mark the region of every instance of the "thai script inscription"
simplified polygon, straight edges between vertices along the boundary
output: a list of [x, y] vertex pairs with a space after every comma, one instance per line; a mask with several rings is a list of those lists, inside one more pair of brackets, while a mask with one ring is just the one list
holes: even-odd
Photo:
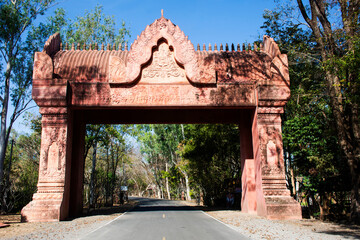
[[176, 104], [176, 105], [185, 103], [190, 102], [194, 102], [195, 99], [189, 96], [169, 95], [170, 96], [156, 95], [151, 95], [149, 96], [145, 95], [127, 96], [115, 95], [116, 94], [112, 95], [112, 104], [129, 105], [149, 104], [156, 105], [169, 105]]

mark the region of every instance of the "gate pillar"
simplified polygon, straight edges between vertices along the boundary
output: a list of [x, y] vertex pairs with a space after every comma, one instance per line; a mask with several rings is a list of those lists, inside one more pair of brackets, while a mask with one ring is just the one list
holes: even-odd
[[255, 117], [255, 124], [257, 125], [253, 130], [255, 141], [255, 161], [257, 193], [257, 211], [258, 215], [265, 216], [269, 219], [301, 219], [301, 208], [298, 202], [291, 197], [290, 192], [286, 186], [283, 152], [281, 129], [281, 120], [280, 113], [282, 113], [283, 109], [278, 107], [258, 107], [257, 114]]
[[242, 195], [241, 204], [241, 211], [247, 213], [256, 213], [257, 206], [256, 193], [255, 168], [254, 162], [253, 147], [251, 127], [252, 125], [250, 117], [247, 117], [240, 119], [239, 127], [240, 137], [241, 168]]
[[42, 134], [41, 149], [39, 165], [39, 176], [38, 180], [37, 191], [33, 196], [33, 200], [21, 210], [22, 221], [36, 222], [43, 221], [57, 221], [65, 219], [68, 215], [69, 211], [69, 192], [70, 162], [71, 130], [71, 118], [67, 111], [67, 108], [57, 107], [59, 108], [50, 107], [46, 108], [39, 108], [42, 115]]

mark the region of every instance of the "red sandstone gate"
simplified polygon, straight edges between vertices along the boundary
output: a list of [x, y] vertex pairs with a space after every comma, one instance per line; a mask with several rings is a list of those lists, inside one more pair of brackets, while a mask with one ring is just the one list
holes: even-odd
[[75, 49], [74, 45], [69, 49], [62, 50], [59, 33], [51, 36], [45, 45], [44, 50], [35, 54], [33, 82], [33, 98], [39, 106], [42, 117], [42, 136], [38, 188], [31, 201], [22, 211], [23, 221], [56, 221], [78, 215], [82, 209], [82, 196], [84, 163], [83, 159], [85, 126], [88, 123], [239, 123], [240, 133], [242, 176], [242, 211], [253, 213], [271, 218], [301, 218], [300, 205], [291, 198], [286, 187], [283, 158], [280, 115], [290, 95], [287, 56], [280, 53], [278, 46], [271, 38], [265, 36], [263, 46], [240, 50], [233, 47], [223, 50], [222, 46], [195, 51], [193, 45], [179, 28], [162, 16], [144, 30], [128, 51], [115, 50], [109, 46], [104, 50], [92, 49], [91, 44], [88, 50]]

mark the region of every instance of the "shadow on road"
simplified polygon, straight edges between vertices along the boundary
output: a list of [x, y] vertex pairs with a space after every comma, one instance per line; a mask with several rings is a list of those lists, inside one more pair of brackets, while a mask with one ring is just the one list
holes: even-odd
[[87, 207], [83, 209], [83, 213], [79, 216], [73, 218], [69, 218], [65, 221], [70, 221], [76, 218], [80, 218], [84, 217], [102, 215], [111, 215], [121, 213], [128, 211], [137, 212], [144, 212], [167, 211], [202, 211], [206, 212], [211, 211], [215, 211], [232, 210], [239, 211], [241, 210], [222, 207], [212, 207], [192, 205], [192, 206], [187, 205], [188, 203], [182, 201], [168, 200], [156, 199], [148, 198], [130, 197], [128, 202], [126, 204], [109, 207], [103, 207], [95, 209], [90, 209], [90, 212]]

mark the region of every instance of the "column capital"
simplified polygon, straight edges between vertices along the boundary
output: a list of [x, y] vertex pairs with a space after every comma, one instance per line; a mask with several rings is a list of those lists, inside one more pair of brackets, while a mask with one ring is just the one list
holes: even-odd
[[68, 118], [68, 108], [62, 107], [41, 107], [39, 110], [39, 111], [42, 116], [42, 125], [43, 127], [48, 126], [55, 126], [67, 124]]

